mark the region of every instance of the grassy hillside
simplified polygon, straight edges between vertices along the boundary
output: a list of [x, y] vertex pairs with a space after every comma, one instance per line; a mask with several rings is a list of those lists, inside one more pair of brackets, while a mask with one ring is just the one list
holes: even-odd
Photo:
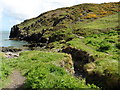
[[[64, 43], [58, 42], [54, 43], [50, 43], [55, 47], [52, 49], [58, 48], [62, 48], [64, 49], [69, 47], [71, 48], [67, 49], [66, 50], [68, 54], [69, 52], [72, 56], [77, 58], [77, 61], [82, 61], [80, 57], [81, 54], [80, 53], [76, 53], [80, 50], [82, 50], [86, 52], [91, 56], [93, 57], [95, 61], [91, 61], [86, 63], [84, 63], [83, 68], [79, 67], [77, 68], [84, 69], [85, 69], [85, 73], [86, 71], [88, 75], [87, 78], [86, 78], [89, 83], [94, 83], [101, 87], [101, 86], [104, 87], [108, 88], [108, 87], [112, 88], [113, 87], [118, 87], [120, 77], [119, 68], [119, 64], [120, 60], [119, 56], [120, 52], [119, 51], [120, 47], [119, 38], [119, 29], [117, 28], [118, 24], [118, 14], [114, 14], [116, 15], [112, 15], [95, 20], [92, 22], [85, 24], [82, 26], [80, 26], [79, 22], [78, 25], [75, 27], [77, 28], [81, 28], [76, 31], [78, 32], [74, 34], [74, 39], [71, 40]], [[86, 35], [83, 37], [80, 36], [79, 32], [81, 32], [81, 30], [86, 30]], [[69, 50], [69, 49], [74, 50], [72, 52], [70, 51]], [[74, 49], [78, 49], [79, 50], [77, 52]], [[79, 66], [80, 63], [81, 62], [77, 62]], [[85, 57], [82, 57], [83, 61]], [[101, 78], [99, 81], [98, 78]], [[93, 31], [95, 32], [97, 33], [93, 33]]]
[[3, 58], [5, 65], [3, 71], [3, 79], [7, 77], [10, 73], [8, 68], [16, 68], [22, 71], [25, 76], [27, 77], [26, 83], [26, 87], [31, 88], [88, 88], [97, 88], [97, 87], [105, 89], [112, 89], [110, 88], [118, 89], [120, 84], [119, 80], [120, 80], [119, 66], [120, 58], [119, 59], [120, 49], [119, 34], [120, 32], [118, 14], [118, 2], [116, 3], [92, 4], [82, 4], [70, 7], [53, 10], [42, 14], [35, 18], [30, 19], [23, 22], [19, 24], [14, 26], [11, 30], [10, 38], [13, 39], [25, 40], [31, 42], [28, 46], [34, 49], [38, 50], [39, 47], [41, 47], [43, 51], [28, 51], [22, 52], [18, 58], [9, 59]]
[[[26, 20], [20, 24], [17, 25], [13, 27], [11, 31], [10, 38], [15, 38], [28, 41], [34, 41], [43, 43], [52, 42], [60, 40], [68, 40], [74, 38], [73, 32], [78, 33], [81, 35], [86, 35], [86, 33], [91, 34], [89, 31], [92, 31], [92, 33], [96, 33], [96, 31], [92, 30], [86, 31], [86, 29], [84, 29], [80, 30], [83, 25], [85, 24], [89, 24], [89, 22], [91, 22], [97, 19], [108, 16], [114, 14], [116, 14], [118, 11], [118, 3], [107, 3], [103, 4], [82, 4], [71, 7], [63, 8], [58, 9], [47, 12], [44, 13], [35, 18], [27, 20]], [[108, 23], [110, 21], [105, 21], [105, 23]], [[104, 25], [103, 29], [105, 27]], [[86, 27], [85, 25], [84, 27]], [[102, 32], [101, 30], [100, 32]]]
[[[85, 80], [83, 79], [80, 80], [72, 76], [71, 74], [73, 74], [73, 65], [72, 61], [71, 56], [63, 53], [48, 52], [36, 51], [26, 51], [21, 53], [20, 52], [20, 57], [11, 59], [4, 58], [3, 60], [4, 60], [2, 68], [3, 68], [2, 71], [3, 75], [2, 78], [3, 82], [5, 80], [6, 76], [10, 74], [10, 69], [18, 69], [22, 72], [24, 76], [26, 76], [25, 88], [31, 88], [35, 89], [40, 88], [99, 88], [92, 84], [85, 85]], [[6, 66], [3, 65], [7, 64], [6, 65]], [[8, 67], [9, 65], [9, 69]], [[68, 72], [70, 73], [67, 73]]]

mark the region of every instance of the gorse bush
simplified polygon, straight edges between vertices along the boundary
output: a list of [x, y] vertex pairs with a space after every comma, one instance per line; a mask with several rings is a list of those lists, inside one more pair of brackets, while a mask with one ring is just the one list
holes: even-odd
[[99, 17], [95, 14], [93, 13], [89, 13], [85, 16], [83, 17], [88, 19], [92, 18], [97, 18]]
[[88, 35], [85, 39], [85, 42], [86, 44], [96, 48], [97, 51], [103, 52], [109, 50], [111, 50], [113, 47], [115, 50], [116, 46], [115, 48], [115, 43], [118, 43], [118, 32], [114, 30], [111, 30], [110, 32], [98, 34], [93, 34], [89, 36]]
[[104, 41], [100, 43], [100, 48], [99, 46], [98, 51], [104, 52], [105, 51], [109, 50], [110, 48], [110, 44], [108, 42], [104, 42]]

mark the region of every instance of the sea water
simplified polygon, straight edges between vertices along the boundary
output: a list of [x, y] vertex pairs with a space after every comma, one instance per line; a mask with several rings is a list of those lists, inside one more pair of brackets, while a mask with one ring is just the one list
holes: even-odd
[[7, 47], [12, 46], [17, 47], [21, 47], [26, 44], [29, 44], [27, 42], [23, 41], [13, 40], [9, 40], [9, 38], [10, 32], [8, 31], [0, 31], [0, 47]]

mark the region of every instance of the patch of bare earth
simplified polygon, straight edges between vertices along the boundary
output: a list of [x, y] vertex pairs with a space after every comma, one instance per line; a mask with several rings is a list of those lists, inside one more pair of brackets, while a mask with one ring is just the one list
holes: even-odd
[[15, 69], [9, 77], [11, 80], [11, 82], [4, 88], [1, 90], [23, 90], [24, 89], [23, 85], [24, 87], [25, 77], [21, 75], [20, 71], [16, 70]]

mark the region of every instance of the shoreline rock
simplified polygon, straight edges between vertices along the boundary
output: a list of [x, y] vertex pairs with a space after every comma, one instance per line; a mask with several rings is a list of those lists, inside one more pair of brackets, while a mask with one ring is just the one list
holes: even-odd
[[12, 58], [19, 57], [19, 53], [17, 53], [7, 52], [6, 54], [5, 52], [5, 57], [8, 58]]
[[9, 47], [0, 47], [1, 52], [17, 52], [22, 51], [22, 48], [16, 48], [11, 46]]

